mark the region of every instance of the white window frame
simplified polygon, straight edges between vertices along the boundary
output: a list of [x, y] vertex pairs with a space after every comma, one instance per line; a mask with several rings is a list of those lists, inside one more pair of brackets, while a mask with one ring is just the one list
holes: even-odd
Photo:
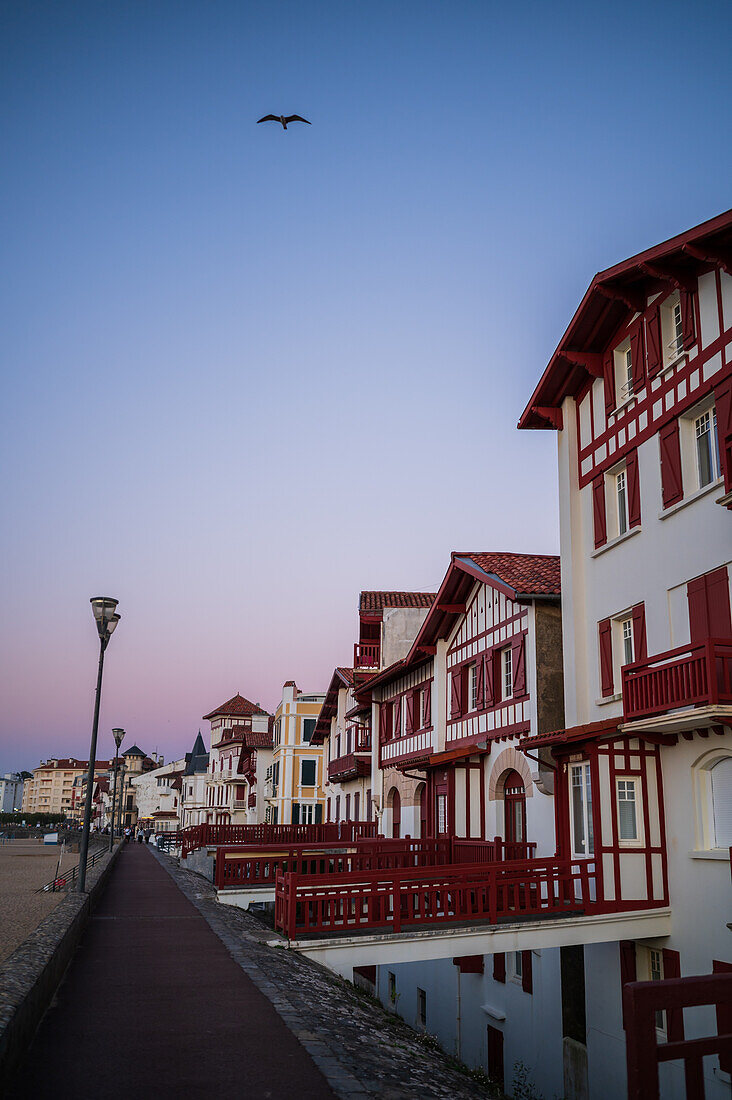
[[[569, 765], [569, 780], [570, 790], [569, 794], [570, 810], [570, 833], [573, 858], [586, 858], [594, 856], [594, 831], [592, 827], [592, 800], [593, 796], [589, 761], [582, 761]], [[577, 788], [581, 789], [581, 809], [585, 851], [578, 850], [575, 826], [574, 797], [573, 791]], [[575, 777], [580, 778], [580, 784], [575, 784]]]
[[[636, 656], [636, 641], [634, 634], [632, 615], [632, 609], [626, 609], [612, 617], [611, 623], [611, 636], [614, 692], [618, 694], [622, 694], [622, 668], [629, 663], [634, 663]], [[629, 635], [630, 647], [633, 657], [631, 662], [626, 661], [626, 644]]]
[[708, 395], [679, 417], [679, 436], [684, 501], [698, 493], [702, 494], [721, 481], [721, 473], [718, 434], [716, 434], [716, 441], [712, 457], [715, 477], [705, 485], [701, 485], [696, 430], [697, 423], [706, 413], [710, 413], [710, 421], [716, 424], [716, 410], [713, 394]]
[[632, 368], [632, 357], [630, 335], [619, 345], [614, 350], [613, 355], [616, 391], [616, 408], [622, 407], [635, 395], [633, 387]]
[[[644, 963], [645, 975], [645, 980], [654, 981], [660, 981], [664, 979], [663, 953], [661, 948], [647, 947], [643, 953], [645, 957]], [[656, 1032], [658, 1038], [665, 1041], [667, 1034], [667, 1018], [664, 1010], [657, 1010], [655, 1014], [656, 1018]]]
[[627, 533], [629, 529], [628, 488], [627, 469], [624, 465], [613, 474], [613, 484], [616, 528], [618, 537]]
[[662, 302], [660, 308], [660, 318], [662, 353], [662, 370], [670, 367], [686, 355], [683, 346], [683, 340], [679, 327], [681, 323], [681, 316], [680, 293], [676, 290]]
[[476, 662], [469, 666], [468, 677], [468, 690], [469, 712], [477, 710], [478, 694], [478, 667]]
[[[696, 481], [697, 487], [701, 489], [712, 484], [721, 477], [721, 472], [716, 407], [712, 405], [699, 413], [693, 420], [696, 467], [697, 476]], [[708, 454], [710, 478], [702, 483], [702, 477], [700, 443], [700, 427], [703, 421], [706, 421], [706, 434], [709, 438]]]
[[514, 685], [513, 676], [512, 653], [512, 649], [509, 645], [501, 651], [501, 700], [507, 700], [513, 698], [513, 689]]
[[[624, 847], [637, 847], [643, 845], [643, 825], [641, 791], [640, 779], [636, 776], [617, 775], [615, 782], [615, 796], [619, 844]], [[621, 801], [633, 802], [635, 813], [635, 837], [625, 837], [621, 836], [621, 824], [620, 805]], [[621, 799], [621, 793], [627, 793], [629, 787], [633, 788], [633, 799]]]
[[511, 981], [519, 985], [523, 985], [523, 960], [521, 951], [513, 951], [508, 953], [509, 957], [508, 976]]

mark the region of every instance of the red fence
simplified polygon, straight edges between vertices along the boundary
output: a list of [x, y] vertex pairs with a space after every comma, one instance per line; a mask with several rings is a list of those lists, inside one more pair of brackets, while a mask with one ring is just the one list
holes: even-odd
[[457, 838], [405, 838], [400, 839], [383, 838], [328, 842], [328, 848], [314, 848], [312, 843], [281, 845], [262, 845], [240, 851], [230, 850], [219, 853], [216, 865], [216, 884], [218, 889], [256, 887], [274, 884], [277, 870], [310, 876], [412, 868], [445, 866], [466, 863], [473, 864], [532, 858], [537, 844], [507, 844], [498, 836], [492, 841], [461, 840]]
[[644, 717], [685, 706], [703, 704], [732, 703], [732, 641], [728, 639], [710, 639], [702, 643], [667, 651], [644, 661], [625, 666], [622, 671], [623, 685], [623, 708], [625, 720]]
[[588, 911], [591, 907], [591, 889], [595, 876], [595, 860], [532, 860], [522, 865], [516, 863], [450, 866], [431, 870], [403, 870], [390, 874], [371, 872], [335, 875], [326, 882], [290, 873], [276, 873], [275, 926], [291, 939], [322, 934], [344, 934], [375, 929], [399, 932], [404, 926], [439, 925], [481, 921], [493, 924], [502, 918]]
[[450, 862], [451, 846], [449, 839], [404, 840], [381, 839], [332, 842], [327, 846], [317, 848], [310, 844], [260, 847], [257, 851], [221, 851], [217, 856], [215, 881], [218, 889], [258, 887], [275, 884], [277, 871], [290, 872], [305, 876], [331, 876], [345, 873], [439, 866]]
[[[628, 1083], [628, 1100], [659, 1100], [659, 1063], [683, 1060], [687, 1100], [704, 1100], [703, 1057], [719, 1055], [720, 1068], [728, 1073], [732, 1068], [732, 971], [709, 975], [670, 979], [661, 981], [628, 983], [623, 988], [623, 1005], [626, 1033], [626, 1048]], [[718, 1034], [685, 1040], [683, 1010], [698, 1006], [715, 1006]], [[667, 1011], [669, 1021], [669, 1042], [659, 1043], [656, 1025], [656, 1011]]]
[[188, 827], [177, 834], [183, 859], [192, 851], [204, 847], [215, 847], [224, 845], [321, 843], [342, 840], [352, 841], [360, 837], [375, 837], [377, 833], [376, 822], [342, 822], [304, 825], [290, 825], [262, 823], [233, 825], [229, 824], [201, 824]]
[[371, 643], [367, 642], [363, 642], [354, 644], [354, 655], [353, 662], [354, 668], [378, 668], [380, 659], [380, 642], [375, 642]]

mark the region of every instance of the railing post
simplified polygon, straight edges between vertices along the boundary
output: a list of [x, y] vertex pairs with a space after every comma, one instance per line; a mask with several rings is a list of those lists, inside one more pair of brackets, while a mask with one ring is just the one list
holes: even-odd
[[713, 705], [719, 703], [719, 684], [717, 674], [715, 658], [715, 647], [713, 639], [707, 639], [705, 645], [706, 666], [707, 666], [706, 672], [708, 681], [707, 688], [709, 695], [709, 703]]
[[501, 836], [494, 836], [493, 842], [494, 846], [494, 857], [496, 861], [503, 861], [504, 856], [503, 849], [503, 842]]
[[392, 884], [393, 908], [393, 928], [396, 933], [401, 932], [401, 880], [395, 877]]

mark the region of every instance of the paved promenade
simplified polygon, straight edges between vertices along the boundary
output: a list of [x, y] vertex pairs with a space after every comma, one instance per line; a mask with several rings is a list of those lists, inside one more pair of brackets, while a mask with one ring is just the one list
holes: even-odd
[[251, 981], [146, 846], [126, 845], [55, 1002], [43, 1022], [11, 1095], [18, 1100], [70, 1097], [111, 1100], [186, 1097], [257, 1097], [320, 1100], [334, 1095], [322, 1074], [266, 998]]
[[164, 855], [135, 844], [125, 848], [54, 1005], [44, 1020], [12, 1096], [16, 1100], [79, 1100], [166, 1100], [170, 1098], [232, 1100], [338, 1098], [345, 1100], [481, 1100], [498, 1094], [470, 1076], [382, 1007], [297, 953], [268, 946], [274, 935], [243, 910], [217, 903], [213, 885]]

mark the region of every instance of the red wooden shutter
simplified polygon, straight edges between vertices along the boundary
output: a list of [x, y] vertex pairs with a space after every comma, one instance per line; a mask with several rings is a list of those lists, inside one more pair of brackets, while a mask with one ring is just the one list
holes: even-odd
[[682, 340], [684, 349], [689, 350], [695, 341], [694, 295], [693, 291], [681, 288], [680, 293], [680, 302], [682, 322]]
[[[670, 1042], [683, 1041], [684, 1037], [683, 1012], [681, 1008], [666, 1009], [667, 1021], [667, 1037]], [[664, 979], [681, 978], [680, 957], [679, 952], [665, 948], [662, 950]]]
[[594, 479], [592, 485], [593, 507], [594, 544], [596, 549], [607, 541], [606, 507], [604, 474], [601, 474]]
[[[637, 978], [635, 941], [619, 941], [620, 959], [621, 993], [622, 999], [622, 987], [629, 982], [634, 982]], [[623, 1006], [623, 1027], [626, 1027], [624, 1004]]]
[[646, 634], [645, 611], [644, 603], [640, 603], [632, 608], [633, 643], [634, 647], [634, 657], [635, 661], [644, 661], [647, 657], [647, 645]]
[[506, 976], [506, 968], [505, 953], [498, 953], [493, 955], [493, 976], [494, 980], [505, 984]]
[[525, 648], [525, 637], [523, 634], [520, 638], [516, 639], [512, 642], [512, 659], [513, 693], [514, 696], [523, 696], [526, 692]]
[[397, 697], [394, 701], [392, 706], [393, 712], [393, 736], [398, 738], [401, 734], [401, 718], [402, 702], [401, 697]]
[[405, 697], [406, 711], [406, 733], [411, 734], [414, 729], [414, 696], [412, 692], [408, 692]]
[[611, 622], [609, 618], [599, 623], [599, 642], [601, 685], [601, 692], [603, 697], [614, 695], [613, 665], [612, 658], [612, 643]]
[[691, 644], [695, 644], [706, 640], [709, 636], [709, 619], [707, 605], [707, 586], [706, 577], [702, 576], [687, 583], [687, 598], [688, 602]]
[[632, 328], [630, 335], [632, 377], [633, 381], [633, 391], [637, 394], [645, 383], [645, 347], [643, 319], [642, 315]]
[[485, 706], [489, 707], [493, 706], [495, 700], [494, 675], [493, 652], [491, 651], [484, 656], [484, 696]]
[[713, 638], [732, 638], [732, 620], [730, 610], [729, 584], [727, 567], [723, 566], [705, 575], [706, 587], [707, 618], [709, 630], [709, 636]]
[[[716, 1011], [717, 1025], [717, 1035], [723, 1035], [732, 1033], [732, 1004], [723, 1003], [717, 1005]], [[719, 1058], [720, 1069], [724, 1072], [732, 1073], [732, 1052], [726, 1054], [720, 1053]], [[732, 971], [732, 964], [723, 961], [713, 960], [713, 974], [728, 973]]]
[[487, 1025], [487, 1039], [488, 1073], [491, 1080], [496, 1083], [502, 1092], [504, 1086], [504, 1054], [503, 1049], [504, 1039], [503, 1032], [491, 1025]]
[[532, 963], [532, 950], [522, 951], [522, 990], [530, 994], [533, 992]]
[[673, 420], [662, 428], [659, 433], [662, 491], [663, 506], [668, 507], [683, 498], [683, 489], [678, 419]]
[[663, 362], [661, 339], [661, 328], [660, 311], [658, 305], [654, 303], [646, 315], [646, 337], [648, 364], [648, 377], [653, 378], [661, 369]]
[[721, 471], [724, 478], [725, 493], [732, 492], [732, 380], [728, 379], [715, 389], [714, 394], [717, 417], [717, 425]]
[[424, 719], [423, 723], [424, 727], [429, 727], [431, 724], [431, 699], [432, 683], [431, 681], [426, 684], [424, 695]]
[[606, 413], [611, 412], [616, 406], [615, 376], [614, 353], [614, 349], [608, 349], [603, 358], [603, 369], [604, 385], [605, 405]]
[[455, 718], [460, 716], [462, 712], [462, 668], [452, 669], [451, 688], [451, 717]]
[[478, 658], [476, 667], [477, 689], [477, 709], [481, 711], [484, 707], [484, 661], [482, 656]]
[[391, 716], [391, 704], [382, 703], [379, 708], [379, 740], [382, 745], [391, 738], [392, 731]]
[[637, 449], [633, 449], [626, 455], [626, 469], [628, 493], [628, 521], [631, 528], [640, 524], [641, 520], [641, 509]]

